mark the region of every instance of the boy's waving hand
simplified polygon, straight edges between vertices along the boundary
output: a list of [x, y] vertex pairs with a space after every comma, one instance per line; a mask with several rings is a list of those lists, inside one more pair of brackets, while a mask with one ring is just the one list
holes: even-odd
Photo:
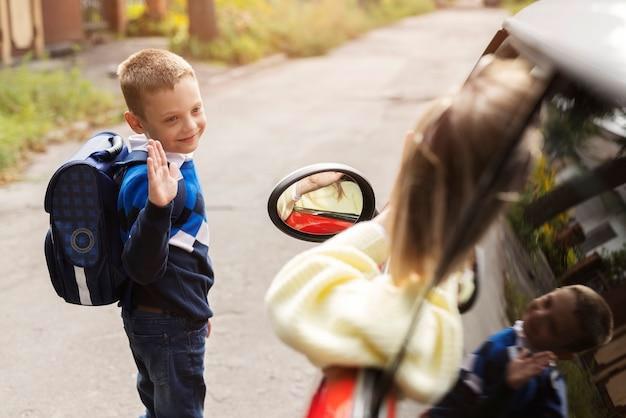
[[556, 356], [551, 351], [545, 351], [537, 353], [532, 353], [526, 349], [522, 349], [517, 358], [512, 359], [507, 366], [506, 375], [506, 381], [510, 387], [516, 390], [523, 386], [532, 378], [540, 374], [552, 362], [556, 360]]
[[155, 205], [161, 207], [168, 205], [176, 196], [178, 188], [178, 181], [180, 174], [178, 167], [173, 164], [168, 165], [166, 155], [160, 142], [150, 139], [147, 146], [148, 154], [147, 162], [148, 182], [149, 186], [148, 195], [149, 201]]

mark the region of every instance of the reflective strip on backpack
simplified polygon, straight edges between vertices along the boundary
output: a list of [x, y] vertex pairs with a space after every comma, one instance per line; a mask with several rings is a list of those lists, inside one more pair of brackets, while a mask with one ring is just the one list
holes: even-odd
[[89, 305], [89, 306], [93, 305], [92, 300], [91, 302], [90, 292], [88, 288], [84, 268], [74, 266], [74, 271], [77, 287], [78, 287], [80, 303], [82, 305]]

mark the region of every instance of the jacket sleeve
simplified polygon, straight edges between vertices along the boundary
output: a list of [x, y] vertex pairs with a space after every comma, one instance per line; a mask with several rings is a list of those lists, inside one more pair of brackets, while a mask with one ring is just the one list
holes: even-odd
[[173, 202], [164, 207], [159, 207], [148, 201], [148, 187], [147, 174], [144, 169], [142, 173], [133, 175], [122, 183], [118, 199], [118, 206], [127, 220], [128, 236], [123, 237], [124, 245], [122, 255], [123, 266], [130, 278], [140, 284], [146, 285], [159, 279], [164, 274], [167, 264], [169, 249], [169, 233], [171, 226], [171, 219]]
[[[396, 353], [409, 325], [413, 303], [420, 293], [422, 285], [414, 284], [400, 288], [393, 283], [388, 275], [382, 273], [379, 268], [388, 258], [388, 245], [383, 227], [373, 222], [365, 222], [356, 225], [323, 244], [297, 256], [287, 263], [274, 279], [266, 295], [266, 302], [271, 321], [278, 336], [287, 344], [304, 354], [316, 365], [323, 368], [329, 366], [357, 366], [384, 367]], [[407, 396], [423, 402], [431, 402], [443, 395], [456, 379], [462, 354], [462, 337], [460, 317], [456, 304], [457, 282], [453, 279], [445, 282], [429, 294], [424, 302], [418, 327], [409, 343], [406, 358], [396, 376], [396, 382]]]
[[488, 340], [479, 349], [468, 355], [464, 362], [459, 378], [453, 388], [435, 405], [429, 411], [428, 416], [434, 418], [454, 417], [479, 418], [503, 417], [508, 404], [512, 400], [513, 391], [505, 384], [506, 350], [501, 350]]
[[568, 418], [568, 406], [566, 385], [562, 376], [556, 369], [544, 371], [541, 377], [540, 388], [538, 396], [534, 399], [531, 416], [541, 418]]
[[513, 400], [516, 393], [506, 382], [507, 367], [509, 363], [509, 355], [506, 348], [492, 348], [492, 344], [489, 340], [478, 350], [477, 355], [482, 358], [481, 367], [468, 372], [468, 376], [481, 376], [477, 379], [481, 381], [478, 402], [472, 406], [468, 407], [468, 417], [477, 418], [505, 418], [510, 411], [510, 405]]

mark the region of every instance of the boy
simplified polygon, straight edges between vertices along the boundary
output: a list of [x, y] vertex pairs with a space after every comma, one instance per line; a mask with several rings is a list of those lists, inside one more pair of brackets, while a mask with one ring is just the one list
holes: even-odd
[[124, 326], [138, 371], [137, 390], [146, 410], [145, 417], [202, 417], [205, 394], [204, 371], [205, 337], [209, 336], [211, 311], [206, 296], [213, 283], [213, 272], [208, 253], [209, 234], [201, 189], [191, 157], [207, 125], [198, 85], [193, 69], [183, 58], [164, 50], [146, 49], [132, 55], [119, 65], [118, 71], [121, 87], [128, 109], [123, 116], [136, 135], [129, 137], [131, 151], [148, 150], [147, 163], [131, 166], [125, 174], [120, 187], [118, 209], [124, 245], [122, 259], [127, 275], [131, 279], [121, 303]]
[[586, 286], [576, 285], [559, 288], [530, 302], [523, 316], [522, 320], [492, 336], [475, 352], [467, 359], [456, 384], [441, 401], [423, 416], [430, 418], [453, 417], [567, 417], [567, 401], [565, 384], [554, 366], [554, 359], [571, 359], [573, 354], [599, 346], [609, 341], [612, 334], [612, 314], [604, 300], [595, 292]]

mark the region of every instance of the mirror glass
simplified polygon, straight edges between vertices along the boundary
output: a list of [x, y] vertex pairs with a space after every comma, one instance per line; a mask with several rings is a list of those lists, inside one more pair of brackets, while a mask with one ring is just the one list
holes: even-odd
[[277, 212], [283, 222], [292, 229], [308, 234], [319, 235], [335, 234], [344, 230], [353, 225], [359, 218], [363, 209], [363, 194], [357, 183], [349, 176], [343, 173], [335, 171], [324, 171], [304, 177], [293, 184], [283, 192], [277, 202]]

